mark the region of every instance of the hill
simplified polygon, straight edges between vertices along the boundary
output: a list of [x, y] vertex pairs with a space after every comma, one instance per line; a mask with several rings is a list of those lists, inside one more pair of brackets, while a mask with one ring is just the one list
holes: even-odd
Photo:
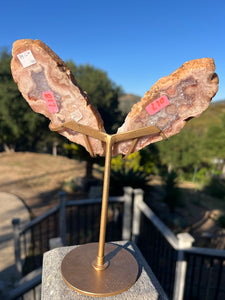
[[225, 115], [225, 100], [222, 101], [212, 102], [209, 107], [205, 112], [203, 112], [199, 118], [195, 118], [189, 121], [187, 125], [188, 126], [190, 126], [195, 129], [203, 130], [210, 126], [211, 125], [221, 125], [221, 118], [224, 113]]
[[[187, 127], [191, 126], [191, 127], [199, 130], [203, 130], [205, 129], [211, 125], [220, 125], [221, 123], [221, 117], [225, 112], [225, 100], [221, 100], [221, 101], [212, 102], [209, 107], [205, 112], [203, 112], [199, 118], [195, 118], [191, 120], [188, 122]], [[126, 114], [130, 111], [133, 105], [139, 101], [140, 101], [141, 97], [138, 96], [133, 94], [123, 94], [119, 99], [119, 107], [122, 112]]]
[[131, 109], [132, 106], [139, 101], [140, 101], [141, 97], [138, 96], [133, 94], [125, 94], [121, 96], [120, 95], [119, 102], [119, 109], [125, 114], [129, 113]]

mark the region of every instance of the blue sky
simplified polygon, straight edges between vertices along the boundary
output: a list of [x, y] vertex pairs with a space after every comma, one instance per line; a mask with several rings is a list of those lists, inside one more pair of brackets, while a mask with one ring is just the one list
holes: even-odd
[[214, 101], [225, 99], [225, 0], [212, 1], [204, 0], [175, 1], [159, 0], [155, 1], [149, 0], [130, 1], [116, 0], [111, 1], [93, 0], [35, 1], [22, 1], [3, 1], [0, 8], [0, 47], [7, 46], [10, 50], [14, 41], [22, 38], [40, 39], [53, 49], [63, 60], [71, 59], [77, 64], [84, 64], [88, 63], [107, 72], [109, 78], [124, 89], [125, 93], [132, 93], [143, 96], [160, 77], [168, 75], [188, 60], [204, 57], [213, 57], [216, 64], [216, 70], [220, 79], [220, 87]]

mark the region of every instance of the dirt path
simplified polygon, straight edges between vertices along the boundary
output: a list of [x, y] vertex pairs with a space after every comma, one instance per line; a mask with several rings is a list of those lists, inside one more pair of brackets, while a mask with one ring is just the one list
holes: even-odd
[[8, 193], [0, 192], [0, 253], [0, 279], [1, 283], [4, 288], [10, 288], [13, 284], [19, 277], [15, 266], [14, 245], [13, 235], [12, 218], [20, 218], [21, 222], [21, 226], [29, 222], [30, 218], [29, 212], [20, 199], [14, 195]]
[[26, 207], [29, 207], [33, 215], [37, 216], [58, 203], [58, 193], [64, 181], [78, 176], [80, 177], [84, 176], [85, 168], [85, 163], [62, 157], [55, 157], [46, 154], [24, 153], [0, 153], [0, 291], [2, 286], [10, 287], [18, 277], [15, 266], [14, 261], [13, 229], [11, 223], [13, 218], [21, 218], [21, 226], [30, 220], [30, 214]]
[[[19, 215], [25, 222], [28, 220], [29, 215], [22, 202], [16, 197], [23, 199], [24, 203], [30, 208], [33, 215], [37, 216], [41, 214], [58, 203], [58, 192], [61, 188], [63, 183], [73, 178], [83, 177], [85, 173], [85, 163], [63, 157], [53, 157], [52, 155], [31, 153], [14, 153], [8, 154], [4, 153], [0, 153], [0, 281], [6, 281], [10, 283], [15, 280], [13, 263], [14, 261], [11, 220]], [[208, 236], [203, 246], [211, 246], [224, 249], [225, 245], [225, 232], [216, 226], [215, 217], [215, 210], [225, 213], [225, 208], [220, 201], [203, 194], [195, 190], [193, 186], [181, 186], [183, 193], [183, 205], [177, 208], [178, 219], [171, 220], [176, 222], [176, 228], [180, 226], [179, 230], [183, 232], [187, 230], [196, 235], [200, 240], [202, 233], [212, 234], [213, 237], [209, 243]], [[151, 205], [157, 204], [158, 215], [163, 221], [167, 210], [164, 203], [161, 202], [162, 194], [162, 189], [161, 182], [156, 182], [152, 181], [152, 184], [157, 186], [149, 200]], [[186, 226], [183, 227], [183, 220], [186, 220]], [[95, 177], [99, 177], [99, 173], [94, 173]], [[81, 193], [80, 198], [84, 198]], [[77, 193], [76, 197], [80, 197]]]
[[47, 210], [49, 207], [54, 206], [58, 203], [58, 193], [64, 181], [78, 177], [83, 177], [85, 172], [85, 163], [59, 156], [55, 157], [47, 154], [25, 153], [11, 153], [13, 154], [0, 153], [0, 192], [5, 192], [15, 194], [24, 200], [26, 204], [31, 208], [34, 215], [36, 216]]
[[162, 221], [176, 234], [182, 232], [189, 232], [195, 239], [194, 246], [221, 249], [225, 249], [225, 230], [219, 226], [217, 221], [220, 216], [225, 214], [225, 206], [224, 201], [206, 194], [197, 189], [193, 183], [187, 182], [179, 184], [181, 195], [180, 203], [175, 207], [173, 212], [171, 212], [166, 204], [162, 200], [165, 195], [165, 192], [160, 181], [153, 180], [153, 184], [154, 188], [146, 198], [148, 204]]

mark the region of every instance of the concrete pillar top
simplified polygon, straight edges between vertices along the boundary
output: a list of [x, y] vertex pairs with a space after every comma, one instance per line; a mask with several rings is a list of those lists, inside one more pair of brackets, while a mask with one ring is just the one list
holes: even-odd
[[42, 279], [42, 300], [48, 300], [52, 299], [57, 300], [65, 299], [69, 300], [76, 299], [95, 299], [99, 299], [118, 300], [122, 299], [159, 300], [167, 300], [167, 298], [151, 269], [145, 260], [137, 246], [132, 242], [123, 241], [121, 242], [114, 242], [117, 244], [127, 249], [132, 252], [138, 263], [139, 267], [139, 275], [136, 281], [133, 286], [126, 291], [120, 294], [114, 296], [102, 297], [94, 297], [80, 294], [71, 288], [66, 284], [62, 278], [61, 273], [61, 263], [66, 254], [78, 246], [62, 247], [54, 249], [49, 251], [44, 254], [43, 266]]

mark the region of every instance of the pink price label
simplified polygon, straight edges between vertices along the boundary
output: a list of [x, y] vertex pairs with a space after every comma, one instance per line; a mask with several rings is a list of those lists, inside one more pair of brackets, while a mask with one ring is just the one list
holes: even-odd
[[162, 96], [151, 103], [146, 107], [147, 112], [151, 115], [153, 115], [162, 109], [170, 104], [168, 97], [165, 95]]
[[47, 92], [43, 92], [43, 96], [45, 101], [46, 101], [47, 107], [50, 113], [57, 113], [59, 110], [57, 104], [55, 100], [54, 95], [52, 91], [45, 91]]

